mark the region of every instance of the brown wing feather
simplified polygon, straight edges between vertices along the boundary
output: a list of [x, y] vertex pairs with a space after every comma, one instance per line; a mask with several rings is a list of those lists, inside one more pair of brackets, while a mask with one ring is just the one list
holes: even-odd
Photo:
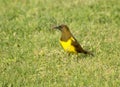
[[73, 36], [73, 39], [71, 45], [73, 45], [74, 46], [76, 51], [79, 53], [84, 53], [84, 51], [82, 47], [81, 46]]
[[75, 49], [78, 53], [82, 53], [87, 54], [94, 56], [92, 53], [85, 50], [84, 50], [74, 37], [73, 38], [71, 45], [72, 45], [76, 48]]

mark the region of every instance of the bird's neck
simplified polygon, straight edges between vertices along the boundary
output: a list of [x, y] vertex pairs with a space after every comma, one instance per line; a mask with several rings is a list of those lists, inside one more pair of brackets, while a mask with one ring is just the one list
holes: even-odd
[[64, 41], [68, 41], [68, 39], [72, 37], [72, 35], [70, 31], [68, 32], [62, 32], [61, 39], [59, 40]]

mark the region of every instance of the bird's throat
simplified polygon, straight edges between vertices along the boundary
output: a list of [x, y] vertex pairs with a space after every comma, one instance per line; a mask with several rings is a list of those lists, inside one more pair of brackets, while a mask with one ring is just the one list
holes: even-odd
[[60, 40], [63, 41], [68, 41], [68, 38], [69, 40], [72, 36], [73, 35], [69, 32], [62, 32], [62, 34]]

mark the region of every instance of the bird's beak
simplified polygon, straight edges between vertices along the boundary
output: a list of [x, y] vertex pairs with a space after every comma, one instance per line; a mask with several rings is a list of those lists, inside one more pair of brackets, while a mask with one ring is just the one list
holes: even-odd
[[56, 26], [54, 27], [52, 28], [54, 29], [61, 29], [61, 26]]

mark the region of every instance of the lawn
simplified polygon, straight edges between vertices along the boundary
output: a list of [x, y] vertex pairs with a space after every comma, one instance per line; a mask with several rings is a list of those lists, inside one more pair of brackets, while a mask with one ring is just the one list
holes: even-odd
[[[120, 0], [0, 0], [0, 87], [119, 87], [120, 85]], [[61, 25], [59, 24], [64, 24], [68, 25], [71, 31], [83, 48], [92, 52], [95, 56], [93, 57], [88, 55], [80, 54], [76, 55], [74, 54], [68, 55], [59, 44], [59, 39], [62, 33], [51, 28], [56, 25]]]

